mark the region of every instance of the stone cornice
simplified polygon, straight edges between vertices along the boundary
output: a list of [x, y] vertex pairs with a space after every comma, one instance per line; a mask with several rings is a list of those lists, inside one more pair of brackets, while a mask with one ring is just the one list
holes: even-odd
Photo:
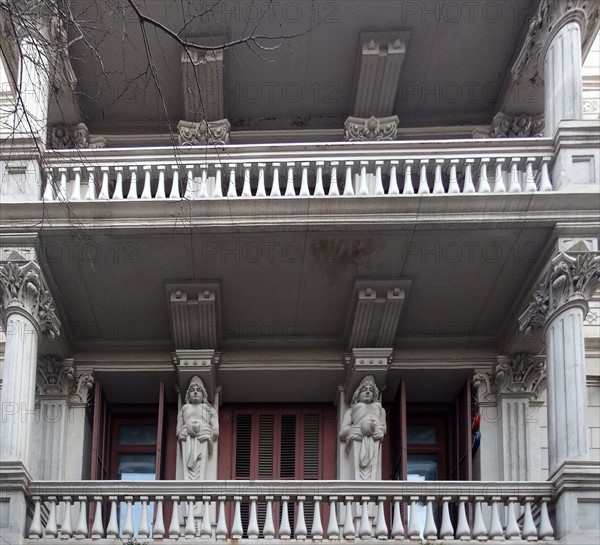
[[42, 333], [52, 339], [60, 334], [60, 322], [56, 315], [52, 297], [42, 276], [38, 265], [32, 261], [20, 264], [10, 261], [0, 264], [0, 316], [5, 324], [8, 313], [15, 312], [25, 313], [32, 318]]
[[522, 396], [534, 401], [538, 399], [545, 388], [546, 378], [546, 363], [544, 357], [522, 353], [511, 357], [499, 356], [491, 371], [481, 370], [473, 376], [473, 386], [478, 390], [480, 403], [495, 403], [501, 396]]
[[560, 253], [552, 259], [550, 266], [540, 285], [533, 294], [533, 300], [519, 319], [519, 329], [528, 333], [539, 328], [543, 328], [550, 316], [565, 304], [579, 301], [585, 305], [592, 296], [600, 284], [600, 252], [583, 252], [575, 254]]
[[521, 50], [511, 70], [512, 77], [515, 81], [543, 79], [543, 64], [546, 49], [555, 35], [568, 23], [574, 21], [580, 24], [583, 48], [585, 49], [593, 40], [597, 31], [600, 18], [600, 0], [571, 0], [567, 1], [541, 0], [536, 13], [531, 20], [527, 34]]
[[87, 395], [94, 382], [93, 376], [89, 373], [78, 373], [73, 359], [66, 359], [62, 361], [58, 361], [54, 355], [45, 355], [38, 361], [36, 383], [36, 394], [41, 397], [48, 398], [64, 398], [72, 405], [87, 403]]

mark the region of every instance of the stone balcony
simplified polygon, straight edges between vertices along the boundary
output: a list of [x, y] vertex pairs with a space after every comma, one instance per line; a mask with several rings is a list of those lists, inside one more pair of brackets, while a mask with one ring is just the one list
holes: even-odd
[[97, 544], [131, 539], [171, 542], [193, 540], [204, 542], [235, 541], [242, 539], [265, 541], [371, 541], [416, 542], [423, 539], [457, 543], [488, 541], [518, 543], [555, 539], [549, 513], [555, 496], [552, 482], [463, 482], [441, 481], [419, 482], [393, 481], [356, 482], [352, 481], [225, 481], [185, 482], [93, 481], [67, 482], [35, 481], [30, 483], [27, 494], [33, 516], [27, 534], [30, 541], [48, 543], [89, 540]]

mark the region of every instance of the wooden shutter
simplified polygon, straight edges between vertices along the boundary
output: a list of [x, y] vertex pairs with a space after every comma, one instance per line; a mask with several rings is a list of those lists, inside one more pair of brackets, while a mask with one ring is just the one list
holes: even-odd
[[109, 476], [109, 447], [110, 414], [101, 385], [100, 381], [97, 377], [95, 381], [92, 432], [91, 464], [90, 477], [93, 480], [106, 480]]
[[407, 476], [407, 432], [406, 423], [407, 419], [406, 406], [406, 396], [405, 381], [401, 379], [393, 405], [391, 419], [393, 431], [391, 435], [392, 458], [390, 479], [395, 480], [406, 480]]
[[450, 480], [472, 480], [471, 431], [471, 380], [467, 379], [462, 389], [456, 398], [451, 412], [450, 457]]

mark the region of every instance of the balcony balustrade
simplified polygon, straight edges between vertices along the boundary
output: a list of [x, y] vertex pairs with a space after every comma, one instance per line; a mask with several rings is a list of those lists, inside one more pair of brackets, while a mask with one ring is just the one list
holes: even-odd
[[551, 139], [520, 139], [377, 142], [373, 143], [297, 144], [209, 147], [139, 148], [73, 150], [49, 150], [45, 156], [46, 184], [40, 196], [45, 201], [95, 201], [99, 200], [126, 201], [174, 199], [209, 199], [327, 197], [389, 197], [415, 195], [511, 193], [553, 191], [548, 169], [555, 153]]
[[29, 484], [28, 494], [33, 514], [28, 533], [29, 540], [127, 540], [131, 538], [143, 541], [190, 539], [220, 541], [228, 540], [365, 541], [369, 540], [392, 541], [444, 540], [444, 543], [485, 540], [519, 542], [553, 540], [554, 533], [549, 516], [549, 507], [554, 495], [552, 482], [463, 482], [441, 481], [419, 482], [393, 481], [362, 482], [350, 481], [157, 481], [153, 482], [125, 481], [97, 481], [63, 482], [35, 481]]

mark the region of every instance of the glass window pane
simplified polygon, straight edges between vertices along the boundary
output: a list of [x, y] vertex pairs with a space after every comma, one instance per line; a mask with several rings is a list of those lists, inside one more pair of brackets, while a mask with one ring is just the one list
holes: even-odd
[[424, 424], [422, 425], [407, 425], [407, 444], [412, 445], [416, 444], [423, 445], [434, 445], [438, 444], [438, 429], [437, 425], [432, 425]]
[[118, 443], [121, 445], [152, 445], [156, 444], [157, 432], [157, 427], [155, 424], [145, 425], [132, 424], [130, 425], [120, 425], [118, 432]]
[[438, 454], [415, 454], [409, 453], [407, 457], [407, 480], [411, 481], [438, 480]]
[[[154, 453], [143, 454], [141, 453], [131, 453], [123, 454], [118, 454], [117, 467], [117, 478], [121, 480], [153, 480], [156, 470], [156, 457]], [[152, 474], [152, 478], [147, 477]]]

